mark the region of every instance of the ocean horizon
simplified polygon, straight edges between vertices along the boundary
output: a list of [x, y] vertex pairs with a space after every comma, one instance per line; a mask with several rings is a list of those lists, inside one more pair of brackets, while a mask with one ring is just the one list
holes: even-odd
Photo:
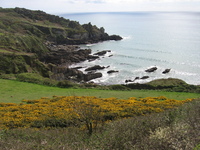
[[[98, 27], [103, 27], [107, 33], [111, 35], [114, 34], [122, 36], [124, 40], [118, 41], [108, 41], [92, 44], [80, 45], [81, 48], [88, 48], [92, 49], [92, 53], [96, 53], [97, 51], [112, 50], [98, 60], [89, 62], [87, 61], [73, 65], [73, 67], [78, 66], [82, 66], [82, 72], [87, 67], [98, 65], [109, 67], [103, 70], [99, 71], [103, 74], [102, 78], [91, 80], [96, 83], [101, 84], [124, 84], [126, 80], [133, 80], [137, 77], [149, 76], [149, 78], [136, 80], [134, 83], [143, 83], [162, 78], [177, 78], [183, 80], [189, 84], [200, 85], [200, 12], [111, 12], [105, 13], [78, 13], [62, 14], [61, 16], [67, 19], [77, 21], [81, 24], [85, 24], [90, 22]], [[158, 67], [156, 71], [151, 73], [145, 72], [145, 70], [152, 67]], [[115, 70], [120, 72], [109, 74], [106, 72], [110, 70]], [[162, 72], [166, 69], [171, 69], [169, 73], [163, 74]]]

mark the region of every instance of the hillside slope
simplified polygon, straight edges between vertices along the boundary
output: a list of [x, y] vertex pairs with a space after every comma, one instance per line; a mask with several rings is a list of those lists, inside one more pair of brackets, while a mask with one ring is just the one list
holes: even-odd
[[121, 37], [114, 35], [110, 36], [105, 32], [104, 27], [98, 28], [90, 23], [82, 25], [75, 21], [71, 21], [58, 16], [47, 14], [41, 11], [33, 11], [22, 8], [15, 8], [13, 9], [0, 9], [0, 33], [1, 38], [0, 43], [1, 47], [12, 48], [10, 49], [21, 50], [28, 52], [37, 52], [42, 50], [45, 51], [47, 50], [43, 42], [48, 41], [53, 42], [57, 44], [80, 44], [91, 43], [108, 40], [120, 40]]
[[[105, 31], [103, 27], [99, 28], [94, 25], [90, 23], [82, 25], [78, 22], [69, 20], [59, 16], [51, 15], [41, 11], [34, 11], [22, 8], [4, 9], [0, 7], [0, 74], [17, 74], [27, 72], [34, 72], [38, 73], [43, 76], [48, 77], [54, 75], [54, 79], [62, 80], [69, 79], [69, 73], [71, 77], [72, 76], [77, 76], [77, 72], [81, 81], [86, 78], [90, 81], [90, 78], [84, 77], [83, 73], [77, 70], [64, 69], [60, 69], [60, 66], [72, 64], [92, 58], [92, 56], [90, 56], [91, 50], [81, 50], [76, 46], [71, 46], [81, 44], [92, 43], [109, 40], [121, 40], [122, 38], [116, 35], [108, 35]], [[61, 78], [55, 77], [54, 73], [62, 73]], [[64, 70], [60, 71], [57, 70]]]

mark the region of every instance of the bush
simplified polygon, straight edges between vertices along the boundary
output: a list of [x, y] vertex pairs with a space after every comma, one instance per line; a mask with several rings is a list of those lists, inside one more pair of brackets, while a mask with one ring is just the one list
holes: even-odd
[[0, 74], [0, 78], [3, 79], [12, 79], [10, 80], [16, 79], [16, 76], [13, 74]]
[[23, 73], [16, 75], [17, 76], [17, 80], [25, 82], [34, 83], [43, 85], [56, 86], [57, 82], [57, 81], [52, 80], [48, 78], [45, 78], [39, 75], [40, 74], [32, 73]]
[[165, 149], [170, 150], [191, 149], [198, 149], [200, 141], [199, 136], [200, 120], [198, 119], [200, 116], [200, 100], [194, 100], [194, 101], [187, 103], [176, 109], [169, 110], [165, 112], [157, 114], [152, 114], [148, 116], [142, 116], [126, 119], [119, 120], [111, 123], [108, 125], [104, 133], [105, 134], [99, 134], [92, 137], [94, 138], [89, 140], [96, 142], [91, 142], [93, 147], [94, 148], [99, 147], [97, 148], [107, 150], [111, 149], [115, 150], [120, 149], [131, 150], [129, 149], [138, 150], [158, 150]]
[[49, 128], [47, 127], [53, 128], [57, 128], [55, 127], [60, 128], [58, 127], [63, 128], [68, 127], [74, 125], [74, 123], [72, 121], [63, 119], [64, 118], [47, 118], [49, 119], [41, 120], [37, 120], [32, 123], [31, 127], [36, 128]]
[[[27, 128], [23, 128], [8, 130], [0, 130], [0, 149], [13, 149], [18, 150], [25, 149], [67, 149], [71, 150], [76, 149], [81, 149], [85, 150], [88, 149], [117, 150], [121, 149], [126, 150], [178, 150], [182, 149], [193, 150], [199, 150], [199, 146], [200, 141], [199, 137], [200, 119], [200, 100], [193, 100], [192, 102], [186, 103], [178, 108], [169, 110], [161, 113], [153, 114], [145, 116], [141, 116], [123, 119], [118, 120], [107, 123], [101, 130], [95, 130], [93, 134], [89, 137], [86, 133], [85, 130], [81, 130], [76, 127], [62, 128], [38, 129], [38, 130]], [[69, 123], [62, 120], [50, 120], [46, 120], [46, 125], [50, 125], [55, 126]], [[39, 122], [35, 122], [35, 125], [40, 125]], [[171, 117], [170, 126], [168, 121]]]
[[111, 90], [131, 90], [129, 88], [123, 85], [110, 85], [109, 88]]
[[72, 82], [67, 80], [62, 81], [58, 82], [57, 86], [63, 88], [67, 88], [75, 86], [76, 85]]

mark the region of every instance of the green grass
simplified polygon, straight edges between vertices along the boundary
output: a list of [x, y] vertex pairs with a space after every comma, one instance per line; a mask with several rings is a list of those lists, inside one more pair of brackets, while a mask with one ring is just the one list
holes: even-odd
[[11, 52], [6, 50], [0, 49], [0, 53], [11, 53]]
[[38, 99], [42, 97], [50, 97], [50, 98], [55, 95], [58, 96], [94, 96], [104, 98], [112, 97], [116, 97], [120, 99], [126, 99], [130, 97], [149, 97], [164, 96], [175, 99], [180, 100], [188, 98], [199, 98], [200, 94], [195, 93], [171, 92], [160, 91], [150, 90], [140, 90], [122, 91], [108, 90], [88, 89], [81, 89], [65, 88], [51, 87], [40, 85], [29, 83], [21, 82], [13, 80], [10, 80], [0, 79], [0, 102], [4, 102], [6, 103], [8, 102], [19, 103], [24, 99], [32, 100], [33, 99]]

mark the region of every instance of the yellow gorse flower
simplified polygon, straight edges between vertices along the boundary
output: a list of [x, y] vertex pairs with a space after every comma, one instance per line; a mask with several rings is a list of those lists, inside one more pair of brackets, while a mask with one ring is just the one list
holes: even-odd
[[110, 98], [99, 98], [92, 96], [53, 96], [53, 98], [43, 98], [35, 100], [23, 100], [23, 103], [19, 104], [9, 103], [0, 103], [0, 129], [18, 128], [37, 127], [55, 127], [57, 126], [62, 127], [66, 127], [76, 123], [77, 120], [96, 122], [100, 120], [106, 122], [108, 122], [113, 119], [131, 117], [137, 115], [143, 115], [151, 113], [156, 113], [164, 111], [164, 110], [177, 107], [185, 103], [193, 100], [194, 99], [178, 100], [169, 99], [163, 96], [157, 97], [153, 97], [139, 98], [131, 97], [128, 99], [118, 99], [114, 97]]

